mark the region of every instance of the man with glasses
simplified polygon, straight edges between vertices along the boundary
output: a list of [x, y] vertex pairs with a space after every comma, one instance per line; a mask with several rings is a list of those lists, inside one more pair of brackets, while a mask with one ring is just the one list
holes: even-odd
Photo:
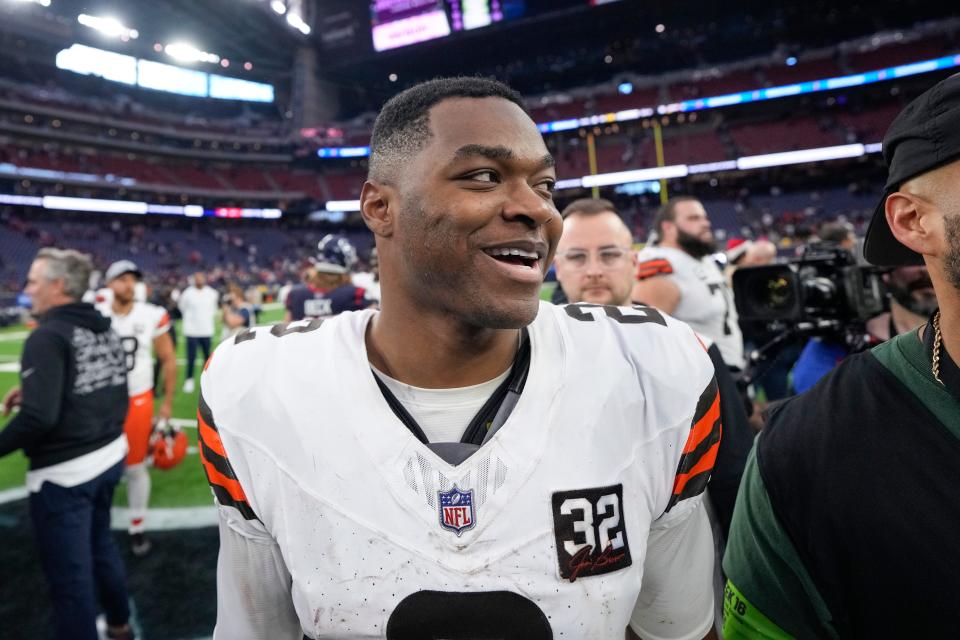
[[733, 298], [722, 272], [712, 257], [716, 250], [711, 224], [702, 203], [689, 195], [672, 199], [659, 209], [653, 223], [657, 243], [642, 250], [638, 255], [637, 278], [632, 297], [672, 315], [685, 322], [700, 334], [708, 337], [716, 343], [728, 367], [740, 371], [745, 365], [743, 341]]
[[555, 266], [558, 280], [569, 302], [585, 302], [603, 305], [619, 305], [629, 304], [633, 280], [633, 274], [637, 261], [632, 245], [632, 234], [617, 214], [614, 205], [608, 200], [596, 198], [583, 198], [568, 205], [561, 214], [564, 220], [564, 233], [560, 240]]

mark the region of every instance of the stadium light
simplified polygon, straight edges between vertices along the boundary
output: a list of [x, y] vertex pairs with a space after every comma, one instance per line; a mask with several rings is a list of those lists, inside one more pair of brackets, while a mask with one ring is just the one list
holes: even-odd
[[42, 206], [43, 202], [43, 198], [38, 196], [27, 196], [12, 194], [0, 194], [0, 204], [5, 204], [27, 206]]
[[80, 14], [77, 18], [78, 22], [87, 27], [95, 30], [109, 37], [118, 38], [123, 40], [134, 39], [138, 38], [139, 32], [124, 25], [116, 18], [109, 16], [100, 17], [84, 14]]
[[668, 166], [592, 175], [583, 176], [581, 181], [583, 187], [603, 186], [636, 182], [683, 177], [688, 175], [688, 165], [673, 165]]
[[165, 53], [174, 59], [186, 62], [205, 62], [213, 64], [219, 63], [221, 59], [218, 55], [200, 50], [192, 45], [181, 42], [167, 44], [164, 48]]
[[309, 35], [311, 32], [310, 26], [305, 23], [300, 15], [296, 13], [291, 12], [287, 14], [286, 19], [289, 24], [305, 35]]
[[576, 188], [582, 187], [582, 178], [575, 178], [571, 179], [558, 180], [555, 185], [555, 189], [560, 190]]
[[270, 4], [271, 9], [277, 14], [281, 15], [286, 14], [287, 8], [283, 0], [272, 0]]
[[49, 7], [51, 3], [51, 0], [13, 0], [14, 2], [18, 2], [22, 4], [32, 3], [37, 4], [44, 7]]
[[325, 210], [329, 212], [357, 212], [361, 210], [361, 205], [360, 200], [332, 200], [325, 203]]
[[329, 148], [321, 148], [317, 149], [317, 156], [321, 158], [334, 158], [332, 157], [342, 158], [367, 157], [370, 153], [370, 147], [338, 147]]
[[856, 157], [866, 154], [864, 144], [852, 144], [801, 150], [741, 157], [737, 159], [737, 168], [743, 170], [771, 167]]
[[280, 219], [283, 215], [282, 210], [275, 208], [247, 208], [225, 207], [206, 209], [199, 205], [182, 205], [184, 206], [156, 204], [138, 201], [116, 200], [53, 196], [28, 196], [0, 193], [0, 204], [5, 204], [38, 207], [50, 210], [58, 210], [97, 213], [143, 215], [149, 214], [160, 215], [177, 215], [195, 218], [210, 217], [231, 218]]
[[42, 206], [46, 209], [90, 212], [135, 214], [142, 215], [147, 213], [147, 203], [135, 201], [126, 201], [69, 197], [53, 196], [44, 196], [42, 200]]

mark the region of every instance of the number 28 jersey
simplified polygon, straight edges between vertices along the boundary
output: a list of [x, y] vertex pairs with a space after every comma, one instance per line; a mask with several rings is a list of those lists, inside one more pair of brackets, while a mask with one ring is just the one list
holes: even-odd
[[712, 543], [700, 501], [720, 439], [719, 400], [709, 358], [689, 327], [652, 309], [543, 304], [529, 330], [531, 358], [526, 384], [512, 413], [494, 437], [456, 467], [433, 453], [400, 422], [381, 393], [366, 357], [364, 334], [374, 311], [347, 313], [326, 321], [303, 321], [246, 331], [216, 350], [202, 379], [199, 421], [202, 462], [222, 512], [216, 638], [371, 638], [376, 637], [621, 638], [628, 624], [648, 638], [703, 637], [712, 622]]
[[131, 397], [139, 395], [153, 389], [153, 343], [155, 338], [170, 330], [170, 318], [165, 309], [154, 304], [143, 302], [134, 302], [130, 312], [122, 316], [114, 313], [110, 302], [96, 306], [103, 316], [111, 319], [111, 328], [120, 336], [126, 358], [128, 374], [128, 392]]

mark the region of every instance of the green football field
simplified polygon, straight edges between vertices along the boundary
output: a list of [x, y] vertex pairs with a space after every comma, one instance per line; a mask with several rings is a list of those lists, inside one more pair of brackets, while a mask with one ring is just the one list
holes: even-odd
[[[177, 320], [178, 379], [172, 417], [186, 421], [182, 427], [189, 439], [191, 448], [186, 459], [176, 468], [166, 471], [151, 469], [152, 483], [150, 506], [154, 508], [204, 506], [211, 504], [211, 495], [196, 450], [196, 415], [199, 386], [194, 393], [186, 394], [182, 392], [185, 369], [185, 343]], [[0, 397], [19, 382], [19, 359], [29, 329], [21, 326], [0, 329]], [[0, 459], [0, 491], [23, 487], [27, 468], [27, 460], [20, 451]], [[270, 324], [283, 321], [283, 309], [276, 305], [266, 307], [260, 318], [260, 324]], [[115, 505], [126, 506], [126, 486], [122, 483], [118, 486], [115, 498]], [[546, 283], [541, 291], [541, 299], [549, 300], [556, 283]], [[195, 375], [199, 375], [203, 363], [198, 356]], [[9, 419], [0, 417], [0, 426], [4, 426]], [[219, 323], [214, 334], [219, 336], [220, 330]]]
[[[182, 337], [178, 320], [178, 379], [174, 404], [173, 417], [185, 421], [183, 428], [190, 442], [190, 449], [185, 461], [173, 469], [165, 471], [151, 468], [152, 484], [150, 506], [155, 508], [201, 506], [212, 505], [212, 498], [196, 450], [197, 431], [195, 425], [199, 386], [193, 394], [182, 393], [182, 387], [185, 370], [185, 341]], [[0, 329], [0, 397], [19, 382], [19, 359], [28, 330], [23, 326]], [[27, 460], [20, 451], [0, 459], [0, 491], [22, 487], [27, 469]], [[260, 323], [267, 324], [282, 321], [283, 308], [268, 308], [261, 314]], [[115, 505], [126, 506], [125, 484], [121, 483], [116, 492]], [[199, 356], [195, 366], [196, 376], [202, 369], [203, 363]], [[5, 425], [9, 418], [0, 418], [0, 425]], [[220, 335], [219, 324], [214, 335]]]

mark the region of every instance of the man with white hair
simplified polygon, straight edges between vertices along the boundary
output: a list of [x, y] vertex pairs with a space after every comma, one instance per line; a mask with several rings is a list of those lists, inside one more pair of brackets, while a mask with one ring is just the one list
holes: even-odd
[[128, 445], [122, 428], [128, 407], [125, 358], [119, 337], [110, 328], [110, 323], [91, 304], [79, 302], [88, 286], [92, 265], [88, 256], [69, 250], [41, 249], [30, 268], [25, 292], [32, 300], [32, 312], [40, 323], [25, 342], [21, 363], [21, 386], [11, 390], [4, 399], [5, 415], [18, 405], [20, 411], [0, 434], [0, 457], [22, 448], [31, 462], [26, 481], [38, 550], [51, 592], [53, 620], [57, 638], [99, 640], [95, 619], [102, 608], [106, 614], [109, 638], [132, 638], [124, 567], [110, 531], [110, 511], [114, 490], [122, 474]]

